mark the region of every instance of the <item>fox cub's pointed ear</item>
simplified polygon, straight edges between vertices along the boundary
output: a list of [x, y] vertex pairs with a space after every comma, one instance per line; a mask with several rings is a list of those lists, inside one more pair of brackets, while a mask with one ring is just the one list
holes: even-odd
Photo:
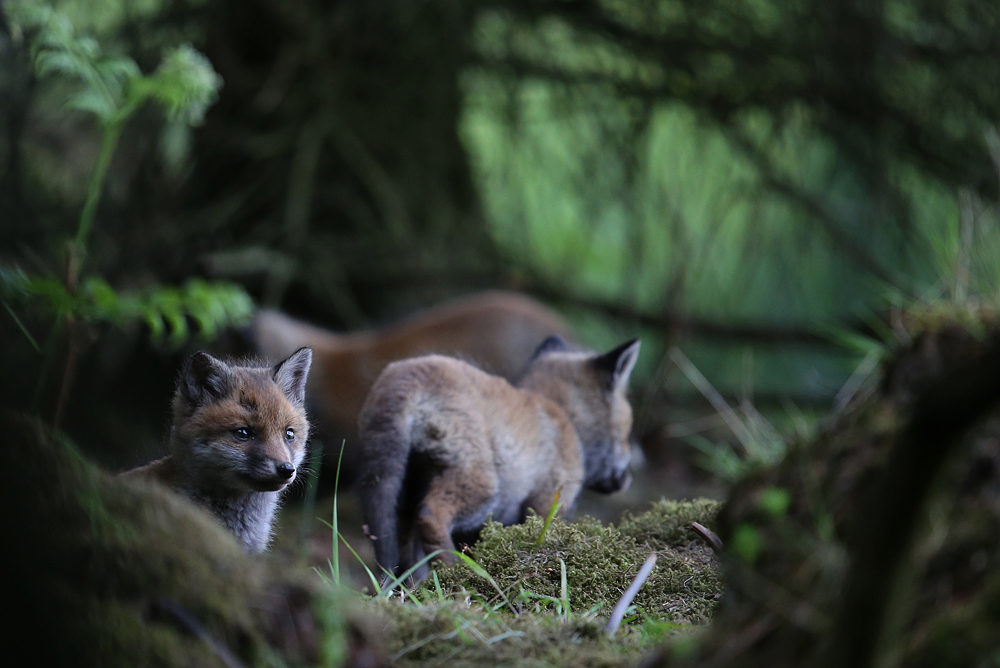
[[563, 339], [556, 335], [550, 335], [538, 346], [532, 355], [531, 360], [536, 359], [542, 355], [550, 352], [561, 351], [568, 351], [571, 349], [568, 343]]
[[285, 360], [274, 367], [273, 376], [275, 381], [283, 391], [290, 401], [297, 404], [303, 404], [305, 399], [306, 380], [312, 361], [312, 348], [304, 347], [296, 351]]
[[594, 359], [592, 363], [602, 377], [608, 389], [612, 390], [626, 385], [637, 361], [641, 343], [640, 339], [633, 339]]
[[182, 370], [179, 386], [185, 397], [193, 404], [202, 404], [225, 397], [231, 390], [232, 375], [229, 366], [224, 362], [203, 351], [198, 351], [187, 360]]

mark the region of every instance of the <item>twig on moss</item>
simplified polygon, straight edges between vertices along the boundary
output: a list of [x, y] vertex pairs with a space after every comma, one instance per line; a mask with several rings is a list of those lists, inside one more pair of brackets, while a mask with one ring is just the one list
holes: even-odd
[[650, 574], [656, 562], [657, 557], [656, 553], [651, 553], [644, 563], [635, 579], [617, 603], [612, 611], [610, 618], [606, 627], [609, 636], [614, 636], [624, 617], [626, 611], [634, 599], [640, 589]]
[[721, 554], [723, 548], [723, 544], [720, 538], [712, 531], [703, 525], [697, 522], [693, 522], [690, 526], [712, 549], [717, 554]]

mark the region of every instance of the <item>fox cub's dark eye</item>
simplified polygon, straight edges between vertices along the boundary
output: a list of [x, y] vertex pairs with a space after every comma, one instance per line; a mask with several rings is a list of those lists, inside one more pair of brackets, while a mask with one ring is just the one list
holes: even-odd
[[295, 436], [295, 434], [294, 430], [290, 429], [286, 429], [285, 434], [285, 438], [289, 441], [294, 440]]
[[246, 428], [240, 428], [233, 430], [234, 435], [240, 440], [249, 440], [251, 437], [251, 432]]

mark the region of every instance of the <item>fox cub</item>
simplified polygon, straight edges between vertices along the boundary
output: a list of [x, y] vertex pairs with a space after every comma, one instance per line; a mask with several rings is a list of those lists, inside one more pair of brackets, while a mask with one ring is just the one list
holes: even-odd
[[[506, 525], [523, 521], [528, 507], [544, 514], [560, 490], [564, 510], [571, 508], [583, 486], [606, 494], [625, 488], [632, 481], [628, 470], [632, 411], [625, 392], [638, 355], [641, 342], [632, 340], [602, 355], [571, 350], [559, 337], [550, 337], [539, 346], [515, 385], [456, 359], [433, 355], [396, 362], [388, 366], [376, 382], [360, 416], [361, 467], [360, 490], [362, 509], [380, 566], [398, 575], [435, 550], [454, 550], [454, 537], [473, 537], [489, 517]], [[455, 555], [445, 552], [441, 558], [450, 563]], [[416, 573], [418, 579], [427, 575], [425, 566]]]
[[[293, 319], [279, 312], [268, 310], [259, 312], [249, 330], [256, 353], [268, 359], [280, 359], [302, 345], [314, 349], [314, 367], [309, 380], [308, 393], [318, 419], [337, 436], [348, 438], [344, 462], [348, 470], [356, 470], [354, 440], [361, 408], [380, 372], [392, 361], [435, 353], [467, 359], [488, 371], [510, 379], [517, 375], [534, 350], [550, 334], [570, 336], [570, 326], [556, 313], [544, 305], [524, 295], [501, 291], [488, 291], [470, 295], [426, 309], [385, 327], [348, 333], [334, 333]], [[336, 467], [337, 453], [330, 449], [327, 453], [329, 463]], [[332, 475], [320, 479], [332, 480]]]
[[169, 435], [169, 455], [148, 465], [125, 472], [122, 476], [155, 478], [211, 510], [234, 535], [248, 552], [261, 553], [269, 543], [272, 523], [281, 492], [294, 480], [304, 457], [309, 428], [304, 406], [306, 381], [312, 358], [312, 349], [302, 348], [274, 367], [230, 364], [199, 351], [187, 360], [181, 372], [172, 403], [172, 420]]

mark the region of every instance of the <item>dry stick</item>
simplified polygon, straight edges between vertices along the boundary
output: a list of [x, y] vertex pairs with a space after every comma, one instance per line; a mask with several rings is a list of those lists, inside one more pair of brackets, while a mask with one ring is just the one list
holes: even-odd
[[656, 562], [657, 556], [655, 552], [647, 558], [635, 579], [617, 603], [612, 611], [610, 618], [606, 627], [609, 636], [614, 636], [624, 617], [625, 612], [650, 574]]
[[721, 540], [716, 534], [706, 527], [697, 522], [692, 522], [691, 529], [698, 533], [700, 537], [706, 541], [716, 554], [721, 554], [723, 549], [723, 544]]
[[859, 503], [854, 519], [855, 548], [837, 617], [819, 664], [831, 668], [845, 666], [868, 668], [877, 662], [890, 600], [902, 564], [908, 555], [915, 530], [931, 484], [962, 435], [1000, 402], [1000, 337], [996, 337], [984, 352], [947, 374], [921, 395], [912, 409], [912, 418], [893, 446], [886, 464]]

